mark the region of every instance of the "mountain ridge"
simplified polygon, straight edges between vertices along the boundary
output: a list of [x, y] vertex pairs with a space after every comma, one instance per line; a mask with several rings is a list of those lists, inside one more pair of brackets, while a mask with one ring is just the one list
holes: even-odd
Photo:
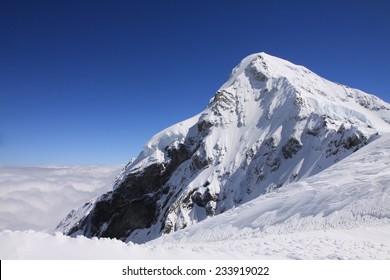
[[390, 105], [377, 97], [352, 88], [330, 82], [302, 66], [295, 65], [285, 60], [273, 57], [263, 52], [247, 56], [233, 71], [227, 82], [222, 85], [203, 112], [189, 119], [172, 126], [155, 135], [145, 146], [142, 152], [122, 173], [113, 185], [113, 190], [86, 204], [77, 211], [72, 211], [56, 228], [71, 236], [82, 234], [86, 236], [115, 237], [123, 240], [141, 243], [180, 229], [232, 208], [289, 183], [314, 175], [356, 151], [374, 139], [380, 134], [390, 132]]

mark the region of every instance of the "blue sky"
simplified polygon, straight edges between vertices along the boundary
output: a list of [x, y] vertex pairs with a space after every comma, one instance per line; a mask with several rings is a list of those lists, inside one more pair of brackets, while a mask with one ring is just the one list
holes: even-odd
[[232, 69], [243, 58], [251, 53], [263, 51], [307, 67], [325, 78], [373, 93], [390, 103], [389, 67], [390, 63], [390, 1], [210, 1], [135, 1], [87, 1], [79, 0], [39, 1], [1, 0], [0, 5], [0, 164], [122, 164], [138, 154], [147, 140], [156, 133], [170, 125], [195, 115], [205, 108], [209, 100], [228, 77]]

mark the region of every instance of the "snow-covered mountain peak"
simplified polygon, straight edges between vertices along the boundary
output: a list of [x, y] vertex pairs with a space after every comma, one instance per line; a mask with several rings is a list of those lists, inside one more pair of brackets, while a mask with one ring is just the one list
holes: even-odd
[[234, 68], [231, 75], [228, 80], [220, 89], [221, 90], [228, 88], [233, 85], [236, 80], [241, 78], [242, 74], [254, 82], [256, 81], [265, 82], [270, 78], [278, 78], [285, 77], [283, 78], [294, 80], [298, 76], [303, 74], [301, 73], [316, 75], [306, 68], [302, 66], [295, 65], [288, 61], [280, 58], [269, 55], [263, 52], [252, 54], [242, 60], [237, 67]]
[[383, 133], [390, 132], [390, 105], [375, 96], [324, 79], [306, 68], [264, 53], [257, 53], [244, 58], [232, 72], [231, 76], [210, 101], [206, 109], [194, 117], [167, 128], [154, 136], [146, 145], [136, 160], [127, 166], [113, 186], [113, 190], [84, 206], [60, 223], [59, 229], [70, 235], [103, 236], [113, 237], [136, 242], [143, 242], [185, 227], [227, 210], [286, 185], [318, 173], [353, 153]]
[[[313, 113], [324, 116], [339, 125], [347, 120], [352, 124], [359, 123], [369, 128], [373, 128], [382, 132], [387, 132], [387, 128], [390, 121], [390, 105], [377, 97], [349, 87], [331, 82], [319, 76], [305, 67], [297, 65], [285, 60], [267, 54], [263, 52], [250, 55], [243, 59], [239, 65], [234, 68], [228, 81], [218, 90], [216, 95], [211, 100], [209, 104], [213, 111], [214, 115], [226, 115], [218, 122], [225, 125], [233, 121], [232, 112], [237, 115], [238, 126], [247, 124], [245, 116], [253, 110], [259, 113], [258, 107], [265, 109], [270, 118], [275, 113], [275, 109], [282, 111], [293, 111], [302, 118], [306, 118]], [[366, 115], [370, 115], [377, 119], [379, 113], [380, 118], [373, 122]], [[218, 124], [217, 117], [213, 117], [210, 122]], [[259, 106], [253, 106], [256, 102]]]

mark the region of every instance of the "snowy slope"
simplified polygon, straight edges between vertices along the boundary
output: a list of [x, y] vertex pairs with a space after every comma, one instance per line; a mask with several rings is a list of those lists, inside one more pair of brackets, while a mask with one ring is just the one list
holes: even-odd
[[168, 260], [185, 260], [196, 259], [200, 260], [217, 259], [317, 259], [339, 259], [390, 260], [390, 225], [374, 227], [357, 228], [346, 230], [335, 229], [324, 231], [312, 231], [284, 234], [269, 234], [258, 238], [254, 237], [241, 240], [224, 240], [219, 242], [189, 243], [163, 243], [158, 245], [125, 243], [116, 239], [100, 238], [88, 239], [81, 235], [76, 238], [60, 235], [50, 235], [45, 233], [29, 231], [23, 232], [0, 231], [0, 256], [1, 260], [16, 259], [37, 259], [41, 260], [64, 259], [79, 260], [84, 259], [91, 260], [96, 259], [107, 260], [120, 259], [127, 260], [131, 259]]
[[343, 229], [348, 230], [356, 228], [390, 226], [390, 134], [386, 134], [355, 153], [318, 174], [297, 182], [290, 184], [275, 191], [261, 196], [236, 208], [187, 228], [169, 235], [165, 235], [149, 244], [172, 243], [202, 243], [238, 240], [257, 238], [272, 234], [298, 233], [319, 230]]
[[84, 237], [70, 238], [60, 234], [52, 235], [34, 232], [18, 232], [4, 231], [0, 232], [0, 259], [7, 259], [385, 259], [390, 260], [390, 134], [386, 134], [353, 154], [314, 176], [302, 180], [266, 194], [235, 208], [186, 228], [141, 245], [126, 243], [113, 239], [88, 239]]
[[249, 55], [234, 69], [230, 78], [217, 92], [206, 109], [197, 116], [173, 126], [159, 133], [148, 142], [136, 160], [130, 164], [113, 186], [113, 190], [72, 213], [60, 223], [58, 230], [73, 236], [81, 234], [90, 237], [113, 237], [128, 241], [143, 242], [154, 239], [162, 234], [176, 231], [223, 212], [294, 182], [308, 178], [322, 171], [355, 152], [380, 135], [390, 131], [390, 105], [370, 94], [325, 80], [306, 68], [263, 53]]

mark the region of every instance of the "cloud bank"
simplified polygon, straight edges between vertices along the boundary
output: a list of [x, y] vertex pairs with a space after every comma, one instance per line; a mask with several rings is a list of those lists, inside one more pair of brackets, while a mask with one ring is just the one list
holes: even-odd
[[23, 230], [40, 230], [52, 231], [57, 225], [70, 211], [109, 189], [113, 181], [120, 171], [123, 166], [51, 166], [29, 167], [0, 166], [0, 229]]

